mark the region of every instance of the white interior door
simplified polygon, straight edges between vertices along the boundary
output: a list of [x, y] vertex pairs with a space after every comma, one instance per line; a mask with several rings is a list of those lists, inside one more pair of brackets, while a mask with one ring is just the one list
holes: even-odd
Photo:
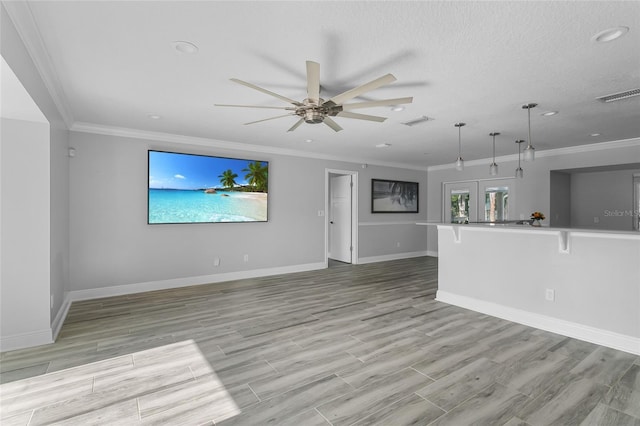
[[465, 223], [478, 221], [478, 181], [468, 181], [470, 182], [444, 183], [443, 188], [443, 222], [448, 223]]
[[352, 219], [352, 175], [345, 175], [343, 176], [335, 176], [330, 178], [330, 201], [329, 224], [329, 258], [343, 262], [352, 263], [352, 231], [351, 227]]

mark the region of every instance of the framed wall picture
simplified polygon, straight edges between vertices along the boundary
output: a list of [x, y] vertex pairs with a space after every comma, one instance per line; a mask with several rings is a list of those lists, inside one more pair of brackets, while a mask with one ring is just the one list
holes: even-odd
[[419, 213], [419, 182], [412, 182], [377, 179], [372, 179], [371, 213]]

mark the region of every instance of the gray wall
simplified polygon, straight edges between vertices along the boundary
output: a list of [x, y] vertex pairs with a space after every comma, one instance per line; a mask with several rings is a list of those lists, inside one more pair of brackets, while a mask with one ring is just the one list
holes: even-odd
[[49, 300], [50, 231], [49, 210], [50, 193], [47, 184], [49, 176], [49, 124], [1, 118], [0, 169], [0, 191], [2, 198], [0, 213], [0, 231], [2, 235], [0, 246], [0, 341], [2, 350], [11, 349], [32, 343], [37, 344], [49, 343], [51, 339]]
[[[398, 214], [374, 215], [370, 213], [370, 179], [374, 177], [416, 181], [420, 183], [422, 200], [426, 200], [426, 172], [374, 166], [362, 169], [360, 164], [241, 151], [78, 132], [71, 132], [69, 145], [76, 149], [76, 155], [70, 162], [70, 221], [71, 255], [70, 290], [85, 290], [196, 277], [207, 277], [249, 270], [310, 265], [316, 267], [325, 260], [325, 217], [318, 217], [318, 211], [325, 209], [325, 169], [352, 170], [359, 173], [359, 222], [389, 223], [398, 221]], [[270, 161], [269, 204], [269, 221], [265, 223], [232, 223], [165, 225], [147, 225], [147, 149], [154, 149]], [[360, 226], [360, 257], [391, 255], [400, 251], [426, 251], [426, 232], [421, 236], [419, 227], [412, 225], [413, 233], [406, 232], [403, 224]], [[425, 212], [418, 214], [403, 215], [403, 221], [412, 223], [426, 218]], [[385, 244], [390, 231], [401, 243], [400, 249]], [[220, 257], [220, 266], [214, 266], [213, 257]], [[249, 254], [249, 262], [242, 261], [245, 254]]]
[[571, 227], [571, 209], [572, 205], [571, 198], [571, 174], [563, 172], [551, 171], [550, 174], [550, 207], [549, 222], [552, 226], [561, 227]]
[[[534, 211], [540, 211], [548, 215], [550, 211], [551, 198], [550, 191], [552, 170], [561, 170], [584, 167], [592, 167], [634, 163], [640, 161], [640, 139], [581, 146], [573, 149], [561, 149], [545, 151], [539, 150], [534, 163], [522, 163], [525, 178], [516, 180], [516, 202], [514, 208], [514, 218], [527, 217]], [[488, 170], [490, 159], [470, 161], [463, 171], [455, 171], [454, 164], [429, 168], [428, 173], [428, 221], [433, 222], [441, 221], [442, 201], [442, 183], [456, 181], [478, 179], [486, 179], [490, 178]], [[517, 156], [509, 156], [496, 159], [501, 171], [498, 177], [511, 177], [517, 165]], [[437, 252], [437, 233], [434, 226], [428, 226], [428, 252]], [[550, 221], [546, 220], [543, 224], [548, 225]]]
[[613, 230], [624, 230], [628, 231], [633, 229], [633, 187], [632, 182], [634, 173], [640, 172], [640, 170], [620, 170], [616, 171], [603, 171], [571, 174], [571, 227]]

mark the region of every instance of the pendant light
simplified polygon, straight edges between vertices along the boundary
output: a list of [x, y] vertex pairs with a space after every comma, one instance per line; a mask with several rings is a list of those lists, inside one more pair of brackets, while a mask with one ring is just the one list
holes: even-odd
[[493, 161], [490, 166], [490, 176], [494, 176], [498, 174], [498, 166], [495, 161], [495, 137], [501, 134], [498, 132], [494, 132], [489, 135], [493, 137]]
[[528, 113], [528, 144], [524, 151], [524, 155], [523, 157], [525, 162], [531, 162], [535, 160], [535, 149], [532, 145], [531, 138], [531, 109], [536, 107], [538, 103], [530, 103], [522, 106], [523, 109], [527, 109]]
[[464, 161], [461, 156], [461, 127], [465, 126], [467, 124], [465, 123], [459, 122], [461, 123], [457, 123], [453, 125], [458, 128], [459, 132], [459, 155], [457, 159], [455, 164], [456, 170], [461, 171], [464, 169]]
[[515, 143], [518, 144], [518, 167], [515, 172], [515, 177], [518, 178], [523, 178], [523, 170], [521, 167], [521, 144], [526, 141], [522, 140], [516, 140]]

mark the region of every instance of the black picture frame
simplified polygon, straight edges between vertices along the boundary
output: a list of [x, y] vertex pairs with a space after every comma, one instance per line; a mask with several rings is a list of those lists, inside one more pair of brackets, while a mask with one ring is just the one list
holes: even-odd
[[380, 179], [371, 179], [371, 213], [419, 213], [419, 182], [414, 182]]

